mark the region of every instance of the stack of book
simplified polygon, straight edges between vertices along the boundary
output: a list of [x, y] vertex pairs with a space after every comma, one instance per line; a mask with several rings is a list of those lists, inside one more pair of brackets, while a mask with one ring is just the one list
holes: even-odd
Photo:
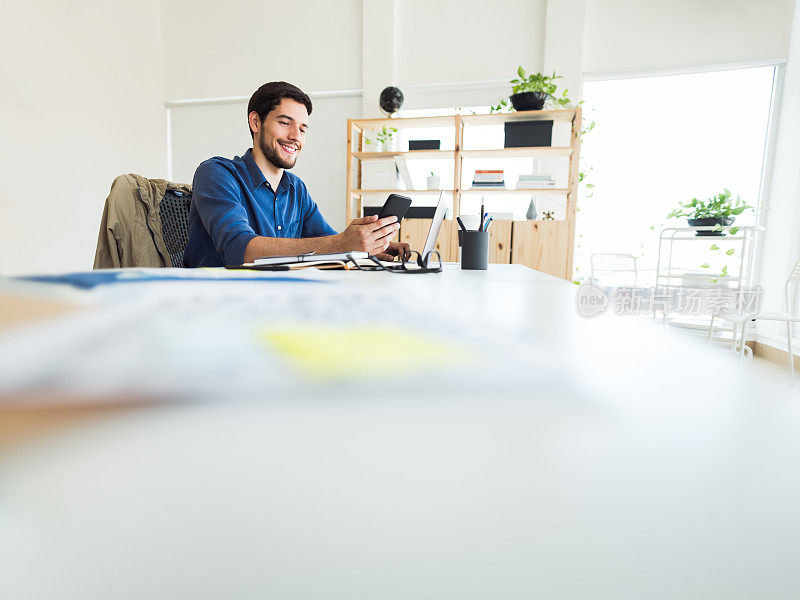
[[399, 189], [399, 184], [398, 169], [393, 157], [388, 158], [372, 159], [363, 161], [361, 182], [361, 189]]
[[555, 180], [548, 174], [539, 175], [529, 174], [520, 174], [517, 184], [517, 189], [541, 189], [555, 186]]
[[505, 189], [504, 172], [501, 168], [500, 170], [477, 170], [475, 171], [472, 183], [472, 188], [500, 188]]

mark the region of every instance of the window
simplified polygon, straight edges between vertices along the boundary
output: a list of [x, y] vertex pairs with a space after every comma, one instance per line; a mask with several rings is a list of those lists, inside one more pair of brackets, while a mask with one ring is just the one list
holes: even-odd
[[[629, 253], [639, 256], [639, 285], [653, 285], [657, 258], [659, 229], [671, 225], [685, 225], [685, 219], [667, 220], [665, 216], [682, 202], [694, 197], [707, 198], [727, 188], [753, 206], [757, 206], [770, 110], [775, 68], [770, 66], [705, 73], [590, 82], [584, 84], [584, 117], [587, 122], [594, 120], [597, 126], [583, 138], [581, 166], [590, 187], [582, 187], [578, 205], [575, 259], [576, 279], [589, 280], [589, 256], [594, 253]], [[713, 239], [707, 244], [691, 244], [690, 254], [679, 257], [688, 269], [694, 268], [701, 274]], [[736, 218], [739, 225], [755, 224], [755, 214], [748, 211]]]

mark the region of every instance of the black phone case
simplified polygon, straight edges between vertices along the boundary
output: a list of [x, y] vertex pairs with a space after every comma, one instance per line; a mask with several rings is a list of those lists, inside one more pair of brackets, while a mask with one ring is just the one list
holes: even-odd
[[391, 194], [385, 202], [379, 214], [379, 218], [390, 216], [396, 216], [398, 224], [402, 220], [411, 205], [412, 201], [411, 198], [396, 194]]

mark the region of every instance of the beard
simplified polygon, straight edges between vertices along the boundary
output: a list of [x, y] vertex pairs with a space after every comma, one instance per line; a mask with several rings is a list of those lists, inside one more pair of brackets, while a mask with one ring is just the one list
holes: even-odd
[[259, 137], [259, 145], [262, 152], [266, 159], [278, 168], [289, 169], [293, 168], [295, 166], [299, 150], [295, 155], [295, 156], [289, 159], [282, 157], [277, 149], [266, 141], [263, 135]]

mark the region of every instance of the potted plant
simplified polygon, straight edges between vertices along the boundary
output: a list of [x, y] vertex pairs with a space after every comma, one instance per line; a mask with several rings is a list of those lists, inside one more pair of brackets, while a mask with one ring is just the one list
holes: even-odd
[[371, 132], [374, 136], [374, 140], [370, 139], [370, 137], [365, 136], [364, 141], [365, 145], [374, 145], [376, 152], [391, 151], [390, 147], [393, 140], [394, 133], [398, 132], [398, 128], [383, 126], [382, 129]]
[[433, 171], [431, 171], [427, 177], [427, 190], [439, 190], [441, 181], [440, 177]]
[[[730, 191], [726, 187], [723, 191], [704, 201], [694, 197], [690, 202], [679, 203], [679, 207], [672, 211], [666, 218], [687, 217], [688, 225], [692, 227], [713, 227], [713, 229], [697, 230], [696, 236], [719, 236], [724, 235], [722, 228], [733, 224], [736, 216], [753, 207], [748, 205], [738, 196], [734, 200]], [[733, 228], [730, 233], [734, 234], [738, 231]]]
[[512, 87], [512, 93], [510, 97], [501, 101], [497, 106], [491, 107], [491, 112], [498, 112], [508, 108], [508, 99], [515, 111], [542, 110], [549, 97], [556, 107], [563, 108], [568, 107], [572, 102], [567, 96], [568, 90], [565, 89], [560, 97], [556, 96], [557, 85], [553, 81], [562, 78], [554, 73], [550, 75], [539, 73], [528, 74], [523, 67], [518, 66], [517, 74], [518, 78], [510, 80]]

